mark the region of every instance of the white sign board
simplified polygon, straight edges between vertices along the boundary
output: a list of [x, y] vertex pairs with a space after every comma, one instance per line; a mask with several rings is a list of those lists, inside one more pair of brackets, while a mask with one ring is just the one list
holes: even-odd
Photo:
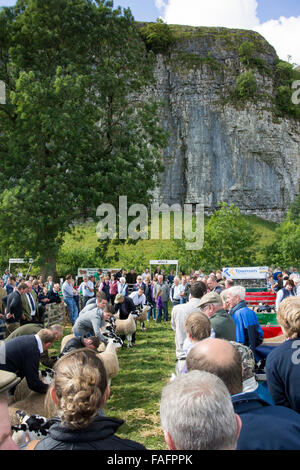
[[35, 261], [31, 258], [26, 259], [16, 258], [13, 258], [9, 259], [9, 264], [14, 264], [31, 263], [31, 264]]
[[226, 276], [226, 278], [231, 279], [266, 279], [268, 275], [268, 267], [230, 267], [228, 268], [223, 268], [223, 276]]
[[175, 265], [173, 264], [178, 265], [178, 260], [150, 260], [150, 265], [154, 264], [161, 265], [172, 265], [170, 264]]
[[178, 260], [150, 260], [150, 276], [151, 274], [151, 265], [176, 265], [176, 275], [178, 275]]
[[79, 270], [78, 268], [78, 273], [77, 277], [79, 278], [85, 276], [92, 276], [96, 274], [98, 270], [99, 269], [101, 269], [103, 275], [106, 275], [109, 270], [112, 274], [119, 272], [122, 269], [118, 268], [81, 268]]

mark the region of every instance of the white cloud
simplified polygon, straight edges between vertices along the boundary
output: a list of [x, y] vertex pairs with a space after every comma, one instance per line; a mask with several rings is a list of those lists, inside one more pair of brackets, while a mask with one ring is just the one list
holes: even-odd
[[217, 26], [234, 27], [238, 24], [240, 28], [248, 28], [253, 26], [259, 24], [259, 20], [256, 14], [257, 0], [173, 0], [169, 0], [164, 10], [164, 16], [167, 23], [172, 24], [184, 24], [194, 26]]
[[253, 28], [258, 32], [263, 35], [268, 42], [273, 45], [279, 57], [284, 60], [287, 60], [288, 55], [292, 56], [292, 61], [300, 65], [300, 16], [298, 17], [291, 17], [289, 18], [281, 17], [277, 20], [271, 20]]
[[162, 12], [162, 16], [165, 21], [170, 24], [176, 24], [196, 26], [220, 26], [232, 28], [249, 29], [254, 30], [263, 35], [266, 39], [275, 49], [280, 58], [284, 60], [290, 55], [293, 61], [300, 65], [300, 50], [299, 45], [300, 17], [292, 17], [288, 18], [282, 17], [276, 20], [271, 20], [264, 23], [260, 23], [257, 13], [258, 0], [155, 0], [157, 6]]
[[164, 0], [155, 0], [155, 5], [158, 9], [162, 9], [166, 7], [166, 4]]

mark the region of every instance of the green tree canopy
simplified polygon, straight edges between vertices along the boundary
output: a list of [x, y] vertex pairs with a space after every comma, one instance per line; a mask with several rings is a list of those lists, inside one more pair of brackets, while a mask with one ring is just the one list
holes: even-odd
[[255, 76], [252, 70], [250, 70], [239, 75], [236, 82], [236, 92], [239, 98], [242, 99], [249, 99], [254, 97], [257, 91], [257, 84]]
[[156, 23], [150, 23], [146, 26], [141, 29], [141, 35], [145, 42], [147, 49], [152, 51], [155, 53], [164, 53], [168, 51], [169, 47], [173, 44], [175, 40], [171, 29], [169, 25], [165, 23], [162, 19], [158, 18]]
[[[18, 0], [15, 7], [3, 9], [0, 13], [0, 79], [6, 83], [6, 104], [0, 106], [0, 244], [8, 256], [22, 256], [26, 254], [38, 258], [45, 274], [55, 274], [57, 254], [65, 233], [73, 222], [95, 217], [97, 205], [108, 202], [118, 207], [118, 195], [127, 195], [129, 204], [142, 200], [145, 205], [151, 200], [150, 191], [158, 183], [158, 174], [162, 169], [160, 153], [166, 142], [166, 136], [159, 124], [159, 105], [146, 96], [147, 87], [153, 79], [153, 55], [147, 53], [130, 11], [113, 10], [112, 2], [85, 0]], [[139, 99], [143, 91], [145, 99]]]
[[292, 219], [290, 211], [285, 219], [275, 231], [276, 239], [274, 243], [266, 247], [265, 252], [266, 258], [270, 265], [279, 265], [283, 267], [287, 267], [293, 265], [300, 266], [300, 224]]
[[185, 250], [185, 242], [180, 240], [175, 241], [178, 248], [180, 266], [184, 269], [188, 269], [192, 266], [199, 267], [205, 271], [212, 269], [222, 268], [226, 266], [236, 266], [251, 265], [255, 264], [255, 245], [257, 241], [257, 235], [252, 231], [251, 226], [242, 216], [239, 209], [232, 204], [230, 206], [224, 202], [219, 204], [219, 208], [212, 214], [205, 226], [203, 248], [198, 251], [189, 251]]

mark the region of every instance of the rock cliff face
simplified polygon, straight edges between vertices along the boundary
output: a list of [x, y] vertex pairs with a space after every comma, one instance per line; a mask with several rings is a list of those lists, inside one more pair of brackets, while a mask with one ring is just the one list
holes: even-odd
[[[218, 200], [236, 204], [243, 213], [258, 215], [269, 220], [281, 220], [289, 205], [300, 190], [300, 121], [290, 118], [279, 118], [274, 115], [274, 103], [275, 83], [273, 71], [277, 58], [275, 51], [261, 36], [254, 32], [221, 28], [172, 27], [178, 36], [168, 54], [157, 54], [155, 72], [156, 84], [150, 92], [165, 103], [162, 120], [164, 128], [168, 130], [170, 136], [168, 146], [164, 153], [165, 170], [161, 178], [161, 188], [157, 190], [156, 200], [170, 204], [204, 203], [206, 213], [211, 213], [217, 206]], [[258, 57], [264, 66], [253, 69], [258, 87], [257, 99], [240, 103], [233, 103], [230, 97], [238, 76], [247, 69], [239, 55], [239, 46], [246, 41], [254, 42], [258, 49]]]

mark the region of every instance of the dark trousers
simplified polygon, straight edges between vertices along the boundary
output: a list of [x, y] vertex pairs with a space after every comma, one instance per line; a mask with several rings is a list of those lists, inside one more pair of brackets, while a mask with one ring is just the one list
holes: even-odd
[[168, 321], [168, 301], [164, 302], [163, 303], [163, 307], [164, 321]]

